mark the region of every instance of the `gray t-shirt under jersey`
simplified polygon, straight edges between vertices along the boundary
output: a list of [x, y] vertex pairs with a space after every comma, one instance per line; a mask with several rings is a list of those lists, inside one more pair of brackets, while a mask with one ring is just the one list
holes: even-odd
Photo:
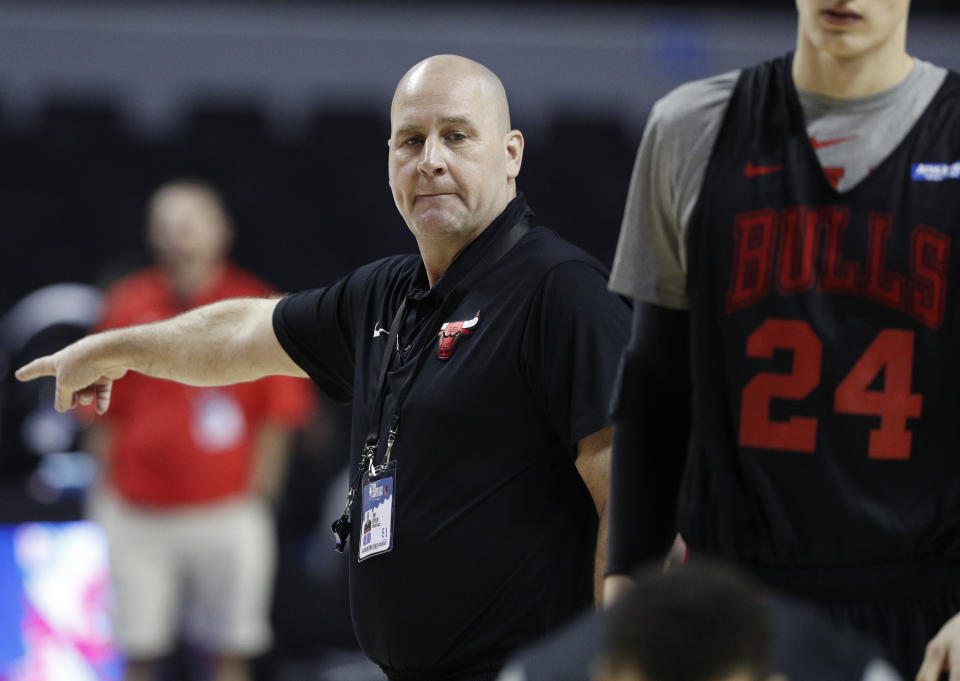
[[[741, 72], [734, 71], [679, 86], [653, 106], [635, 161], [609, 288], [635, 299], [675, 309], [687, 309], [685, 242], [687, 227], [698, 198], [707, 165], [729, 100]], [[799, 95], [808, 133], [822, 167], [841, 193], [855, 186], [901, 142], [933, 98], [946, 76], [946, 69], [918, 59], [906, 79], [888, 91], [860, 99], [842, 100], [800, 91]]]

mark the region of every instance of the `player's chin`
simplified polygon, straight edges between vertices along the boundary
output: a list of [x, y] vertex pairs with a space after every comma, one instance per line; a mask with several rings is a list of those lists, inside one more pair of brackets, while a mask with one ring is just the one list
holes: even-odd
[[851, 31], [822, 31], [819, 37], [817, 47], [823, 51], [838, 59], [849, 59], [861, 56], [870, 51], [872, 46], [869, 40], [864, 36]]

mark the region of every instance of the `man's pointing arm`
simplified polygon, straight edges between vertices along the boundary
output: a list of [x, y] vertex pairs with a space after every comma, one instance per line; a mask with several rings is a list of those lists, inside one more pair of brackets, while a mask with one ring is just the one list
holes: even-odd
[[304, 377], [305, 373], [290, 358], [280, 345], [273, 330], [272, 317], [278, 299], [241, 298], [219, 302], [193, 310], [165, 321], [113, 330], [86, 337], [53, 354], [39, 358], [19, 369], [15, 376], [23, 382], [46, 376], [56, 376], [55, 409], [65, 411], [78, 404], [94, 404], [98, 413], [104, 413], [109, 406], [112, 382], [131, 370], [147, 375], [197, 386], [223, 385], [253, 380], [275, 374]]

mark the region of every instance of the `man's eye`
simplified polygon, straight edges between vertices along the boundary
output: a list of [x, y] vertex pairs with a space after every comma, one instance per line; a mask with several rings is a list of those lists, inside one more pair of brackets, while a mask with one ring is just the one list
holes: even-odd
[[467, 137], [467, 135], [461, 132], [450, 132], [447, 137], [451, 141], [457, 142], [464, 141]]
[[413, 146], [422, 143], [423, 139], [421, 136], [415, 136], [407, 138], [403, 141], [403, 145], [408, 146]]

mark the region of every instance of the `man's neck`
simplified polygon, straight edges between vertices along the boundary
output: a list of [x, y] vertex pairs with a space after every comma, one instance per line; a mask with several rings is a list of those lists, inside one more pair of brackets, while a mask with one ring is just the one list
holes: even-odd
[[468, 245], [483, 233], [489, 225], [483, 228], [466, 234], [447, 235], [432, 237], [423, 237], [418, 240], [418, 245], [430, 287], [434, 286]]
[[797, 49], [793, 60], [792, 75], [797, 88], [804, 91], [840, 99], [857, 99], [889, 90], [904, 80], [912, 68], [914, 61], [905, 51], [903, 41], [891, 40], [866, 53], [852, 57], [838, 57], [814, 46], [801, 35], [798, 39]]
[[509, 192], [501, 204], [494, 204], [498, 207], [489, 210], [486, 214], [490, 216], [484, 223], [482, 227], [449, 233], [432, 235], [420, 233], [417, 237], [418, 245], [429, 283], [430, 288], [434, 287], [453, 263], [469, 245], [484, 233], [492, 225], [502, 218], [510, 205], [517, 195], [515, 185], [511, 179], [509, 186]]

